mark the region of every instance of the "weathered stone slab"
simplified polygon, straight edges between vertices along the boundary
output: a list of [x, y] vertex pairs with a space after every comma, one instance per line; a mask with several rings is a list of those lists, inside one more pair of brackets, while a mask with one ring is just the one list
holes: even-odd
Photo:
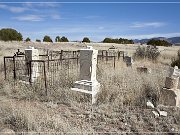
[[171, 67], [170, 70], [169, 76], [172, 77], [170, 76], [180, 77], [180, 68], [179, 70], [177, 66], [173, 67], [175, 68]]
[[132, 57], [128, 56], [125, 56], [124, 58], [124, 62], [125, 61], [127, 66], [132, 66], [133, 62], [133, 61]]
[[180, 107], [180, 90], [179, 89], [173, 90], [175, 89], [171, 89], [163, 88], [160, 92], [160, 103], [161, 103], [166, 106], [175, 106]]
[[166, 88], [171, 89], [175, 89], [176, 90], [178, 86], [179, 78], [180, 77], [175, 77], [171, 76], [173, 77], [166, 77], [165, 86]]
[[96, 81], [96, 70], [98, 50], [88, 49], [81, 49], [80, 52], [80, 80]]

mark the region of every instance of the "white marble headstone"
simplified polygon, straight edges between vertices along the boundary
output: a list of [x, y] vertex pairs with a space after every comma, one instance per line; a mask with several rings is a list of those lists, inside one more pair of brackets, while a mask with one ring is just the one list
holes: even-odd
[[[28, 63], [33, 60], [39, 60], [39, 54], [38, 49], [34, 49], [34, 47], [30, 47], [27, 49], [25, 49], [25, 57], [26, 63]], [[38, 71], [38, 63], [36, 62], [34, 63], [32, 63], [31, 68], [31, 82], [34, 82], [37, 77], [39, 76]]]
[[92, 103], [93, 105], [96, 101], [96, 95], [99, 91], [100, 87], [100, 85], [97, 80], [96, 78], [96, 74], [97, 60], [98, 50], [94, 50], [92, 47], [88, 46], [87, 47], [86, 49], [81, 49], [80, 52], [80, 81], [76, 81], [73, 88], [70, 89], [76, 91], [77, 91], [89, 94], [93, 95], [92, 96]]

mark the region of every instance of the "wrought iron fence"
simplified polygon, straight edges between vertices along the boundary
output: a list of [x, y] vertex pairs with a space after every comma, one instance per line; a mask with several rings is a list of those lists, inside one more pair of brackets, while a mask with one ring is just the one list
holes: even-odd
[[[47, 53], [42, 55], [38, 55], [40, 56], [40, 60], [32, 60], [28, 62], [25, 59], [25, 55], [21, 53], [20, 55], [18, 54], [8, 57], [4, 57], [4, 71], [5, 79], [8, 80], [14, 80], [15, 82], [14, 84], [18, 85], [21, 83], [29, 85], [38, 89], [43, 90], [46, 95], [50, 94], [50, 92], [61, 87], [72, 87], [73, 83], [77, 80], [78, 80], [79, 72], [79, 51], [64, 51], [60, 50], [62, 51], [47, 51]], [[114, 51], [100, 50], [98, 53], [98, 66], [102, 65], [104, 66], [103, 68], [107, 67], [108, 68], [112, 67], [113, 69], [118, 68], [117, 63], [121, 56], [124, 60], [124, 52], [118, 51]]]

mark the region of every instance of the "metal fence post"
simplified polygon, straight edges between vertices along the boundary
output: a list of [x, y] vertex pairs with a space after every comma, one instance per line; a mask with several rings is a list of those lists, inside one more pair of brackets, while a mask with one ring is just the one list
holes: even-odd
[[63, 50], [61, 50], [60, 60], [62, 60], [63, 56]]
[[79, 62], [78, 54], [77, 57], [77, 67]]
[[116, 60], [115, 62], [116, 58], [115, 60], [116, 57], [114, 56], [114, 70], [116, 65], [115, 64]]
[[14, 79], [16, 79], [16, 66], [15, 63], [16, 65], [15, 60], [15, 56], [13, 56], [13, 69]]
[[[50, 55], [49, 57], [49, 51], [47, 51], [48, 61], [48, 71], [49, 69], [49, 59]], [[51, 53], [51, 60], [52, 58], [52, 51]]]
[[7, 79], [6, 76], [7, 72], [6, 71], [6, 58], [4, 56], [4, 69], [5, 81]]
[[123, 61], [124, 59], [124, 50], [123, 52]]
[[118, 51], [118, 61], [120, 57], [120, 51]]
[[106, 63], [108, 60], [108, 51], [106, 51]]
[[46, 96], [48, 96], [47, 83], [46, 73], [46, 69], [45, 65], [46, 65], [44, 60], [43, 64], [44, 68], [44, 80], [45, 90]]
[[31, 79], [32, 81], [32, 67], [31, 69], [32, 65], [32, 61], [28, 61], [30, 62], [26, 65], [28, 66], [27, 69], [28, 67], [29, 77], [29, 83], [32, 84]]

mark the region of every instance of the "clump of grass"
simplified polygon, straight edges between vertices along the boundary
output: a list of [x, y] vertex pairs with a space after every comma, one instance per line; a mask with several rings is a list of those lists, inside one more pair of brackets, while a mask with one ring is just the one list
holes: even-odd
[[[165, 69], [164, 71], [165, 66], [163, 67], [159, 65], [152, 63], [149, 62], [149, 68], [153, 69], [151, 74], [140, 74], [136, 71], [136, 67], [132, 68], [123, 68], [116, 70], [115, 69], [113, 73], [111, 69], [104, 70], [103, 75], [101, 78], [99, 78], [101, 86], [101, 91], [98, 95], [98, 103], [101, 104], [109, 104], [109, 103], [116, 106], [123, 106], [121, 105], [130, 106], [144, 106], [145, 102], [149, 99], [155, 100], [155, 104], [157, 102], [155, 98], [157, 98], [160, 90], [163, 87], [166, 74]], [[103, 67], [104, 66], [100, 67], [103, 68]], [[142, 99], [141, 101], [139, 100]], [[142, 102], [143, 99], [143, 104]]]
[[177, 57], [177, 59], [174, 59], [171, 64], [172, 67], [177, 66], [178, 66], [179, 69], [180, 67], [180, 50], [178, 50]]
[[74, 115], [70, 112], [66, 112], [64, 113], [58, 110], [59, 109], [55, 110], [51, 108], [47, 108], [43, 103], [31, 102], [24, 100], [20, 102], [15, 100], [10, 99], [12, 100], [2, 101], [1, 100], [0, 109], [1, 107], [0, 116], [1, 122], [0, 120], [0, 125], [4, 125], [4, 126], [9, 128], [12, 129], [19, 134], [24, 133], [22, 132], [29, 133], [35, 133], [39, 134], [39, 132], [41, 132], [45, 134], [48, 133], [57, 132], [61, 133], [74, 132], [86, 132], [92, 128], [87, 126], [84, 128], [80, 128], [80, 126], [78, 126], [79, 122], [74, 121], [74, 123], [71, 123], [71, 117]]
[[139, 46], [136, 50], [135, 54], [134, 52], [134, 57], [137, 59], [147, 59], [155, 61], [157, 60], [160, 54], [160, 52], [159, 52], [157, 47], [153, 46], [141, 47]]

